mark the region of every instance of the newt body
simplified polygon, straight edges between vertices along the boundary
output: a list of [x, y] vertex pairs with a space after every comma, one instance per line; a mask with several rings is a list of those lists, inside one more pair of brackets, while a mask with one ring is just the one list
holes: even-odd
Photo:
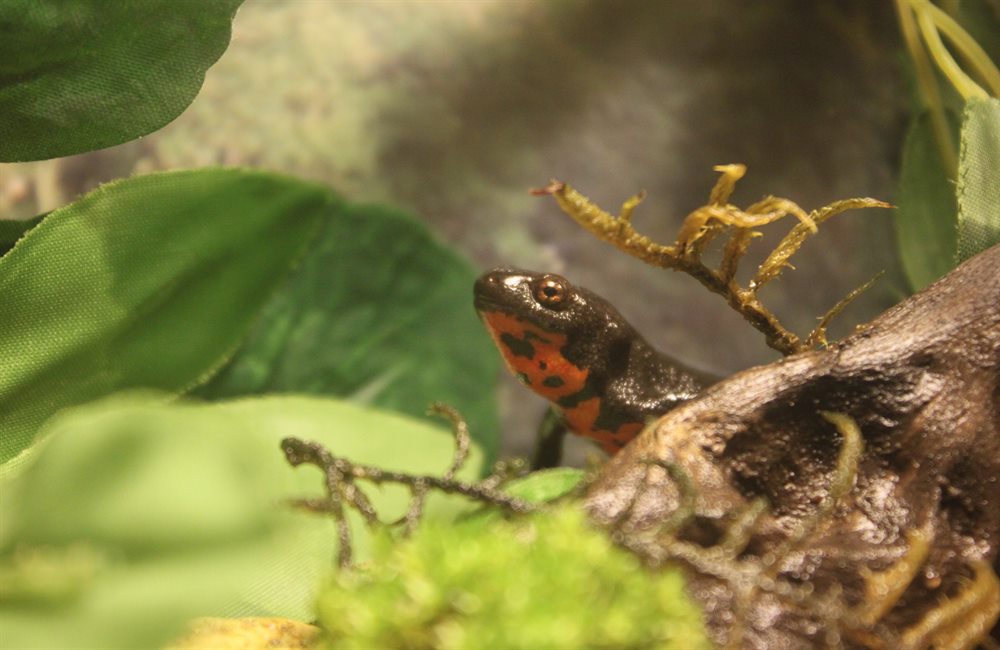
[[474, 285], [475, 306], [510, 370], [530, 389], [550, 401], [565, 425], [572, 433], [594, 440], [609, 454], [614, 454], [638, 434], [647, 421], [696, 396], [711, 380], [652, 348], [610, 303], [584, 288], [574, 286], [561, 276], [503, 268], [484, 273]]

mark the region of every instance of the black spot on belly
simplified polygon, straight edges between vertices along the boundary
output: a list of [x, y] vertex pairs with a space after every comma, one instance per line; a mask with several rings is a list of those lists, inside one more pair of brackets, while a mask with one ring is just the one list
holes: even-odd
[[580, 391], [560, 398], [557, 403], [560, 407], [568, 409], [576, 407], [582, 402], [599, 396], [599, 392], [588, 382]]
[[603, 402], [594, 423], [594, 427], [603, 430], [614, 432], [624, 425], [633, 423], [638, 419], [616, 409], [607, 408], [607, 404]]
[[561, 377], [557, 376], [548, 376], [543, 380], [542, 384], [547, 387], [552, 388], [558, 388], [564, 385], [564, 381]]
[[529, 386], [531, 385], [531, 381], [529, 377], [526, 373], [522, 372], [518, 372], [516, 376], [519, 381], [521, 381], [524, 385]]
[[535, 352], [534, 346], [529, 341], [518, 338], [508, 333], [501, 334], [501, 340], [515, 357], [524, 357], [528, 359], [533, 359]]

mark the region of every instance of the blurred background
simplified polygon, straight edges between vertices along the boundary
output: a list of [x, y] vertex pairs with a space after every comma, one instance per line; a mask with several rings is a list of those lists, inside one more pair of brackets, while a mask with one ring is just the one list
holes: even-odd
[[[236, 16], [231, 46], [207, 75], [203, 89], [188, 110], [166, 128], [132, 143], [79, 156], [28, 164], [0, 165], [0, 217], [24, 218], [59, 207], [108, 180], [156, 170], [237, 164], [270, 169], [324, 182], [350, 200], [393, 203], [417, 215], [483, 270], [501, 264], [558, 272], [606, 296], [658, 347], [699, 368], [726, 374], [779, 357], [717, 297], [686, 276], [644, 266], [591, 237], [560, 212], [552, 200], [527, 193], [554, 177], [568, 182], [611, 212], [640, 188], [649, 194], [633, 218], [639, 231], [669, 243], [685, 214], [707, 201], [718, 163], [744, 162], [749, 169], [732, 200], [743, 207], [769, 194], [790, 198], [808, 210], [841, 198], [867, 196], [893, 201], [909, 93], [892, 3], [855, 0], [833, 2], [705, 0], [683, 2], [518, 0], [248, 0]], [[909, 291], [898, 269], [891, 211], [865, 211], [836, 217], [794, 258], [795, 268], [761, 295], [791, 329], [801, 334], [845, 294], [883, 269], [887, 273], [834, 323], [830, 334], [840, 336], [902, 298]], [[544, 405], [506, 376], [500, 388], [507, 454], [527, 454]], [[771, 226], [771, 237], [755, 243], [743, 270], [746, 276], [792, 223]], [[573, 453], [579, 458], [589, 446], [579, 442]], [[471, 307], [471, 293], [454, 297]]]

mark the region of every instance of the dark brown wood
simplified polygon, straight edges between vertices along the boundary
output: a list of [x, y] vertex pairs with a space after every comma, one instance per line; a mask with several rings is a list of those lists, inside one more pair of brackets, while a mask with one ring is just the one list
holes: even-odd
[[[698, 398], [666, 414], [605, 466], [589, 493], [588, 506], [595, 520], [617, 528], [624, 543], [657, 560], [662, 557], [648, 533], [669, 519], [682, 498], [670, 473], [650, 464], [651, 460], [675, 465], [695, 483], [697, 513], [680, 531], [680, 536], [710, 549], [751, 499], [764, 496], [771, 506], [739, 560], [754, 563], [808, 522], [827, 491], [844, 437], [821, 415], [821, 410], [847, 414], [859, 424], [865, 445], [854, 488], [835, 513], [778, 563], [776, 573], [791, 584], [806, 583], [820, 596], [838, 585], [848, 606], [864, 601], [863, 570], [883, 571], [907, 551], [906, 532], [922, 528], [934, 535], [929, 557], [898, 604], [883, 619], [888, 634], [902, 630], [967, 582], [973, 562], [985, 561], [997, 569], [1000, 540], [1000, 246], [995, 246], [825, 350], [794, 355], [775, 363], [743, 371], [713, 386]], [[748, 647], [794, 647], [822, 643], [822, 611], [794, 606], [762, 593], [742, 615]], [[705, 606], [708, 623], [718, 642], [727, 640], [733, 620], [734, 595], [731, 583], [694, 570], [693, 593]]]

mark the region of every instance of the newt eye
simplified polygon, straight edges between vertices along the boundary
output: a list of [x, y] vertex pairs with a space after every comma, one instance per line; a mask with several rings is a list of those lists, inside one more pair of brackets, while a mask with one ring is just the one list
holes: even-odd
[[550, 309], [561, 309], [565, 304], [568, 292], [567, 284], [561, 277], [548, 275], [542, 278], [537, 282], [534, 292], [536, 300], [543, 306]]

